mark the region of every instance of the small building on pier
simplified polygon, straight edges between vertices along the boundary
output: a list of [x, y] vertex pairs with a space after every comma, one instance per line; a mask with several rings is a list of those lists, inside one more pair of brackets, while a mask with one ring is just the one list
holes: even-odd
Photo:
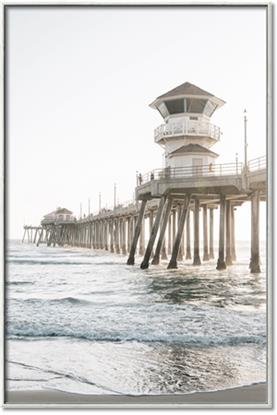
[[71, 223], [75, 221], [75, 216], [74, 218], [73, 212], [65, 208], [59, 207], [56, 210], [45, 215], [44, 216], [42, 222], [41, 220], [41, 225], [53, 224], [66, 223]]

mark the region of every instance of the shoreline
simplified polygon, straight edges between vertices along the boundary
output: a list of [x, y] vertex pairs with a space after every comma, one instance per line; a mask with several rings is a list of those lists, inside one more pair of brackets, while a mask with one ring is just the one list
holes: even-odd
[[14, 407], [40, 405], [75, 405], [80, 406], [84, 405], [93, 406], [111, 407], [120, 406], [133, 407], [140, 405], [145, 407], [152, 406], [161, 407], [192, 404], [193, 406], [209, 404], [210, 405], [241, 405], [245, 406], [250, 405], [267, 407], [270, 408], [268, 401], [268, 387], [267, 383], [260, 383], [251, 385], [211, 392], [198, 392], [185, 394], [132, 396], [130, 395], [89, 395], [65, 392], [54, 390], [38, 390], [10, 391], [6, 392], [5, 397], [4, 406], [9, 407]]

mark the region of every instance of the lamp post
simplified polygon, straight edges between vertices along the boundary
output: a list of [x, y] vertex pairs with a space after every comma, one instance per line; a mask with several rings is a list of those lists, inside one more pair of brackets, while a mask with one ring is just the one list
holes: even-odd
[[101, 192], [99, 192], [99, 214], [101, 210]]
[[248, 164], [247, 149], [248, 145], [247, 140], [247, 112], [245, 108], [244, 113], [244, 164], [245, 172], [247, 172], [248, 166], [247, 168]]
[[116, 183], [114, 183], [114, 210], [116, 207]]

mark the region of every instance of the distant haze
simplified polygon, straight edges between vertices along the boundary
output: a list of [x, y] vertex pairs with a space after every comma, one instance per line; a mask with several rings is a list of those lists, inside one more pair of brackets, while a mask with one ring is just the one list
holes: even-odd
[[[81, 202], [83, 213], [87, 213], [89, 197], [92, 212], [97, 212], [100, 191], [103, 206], [113, 206], [113, 189], [116, 182], [118, 202], [132, 200], [134, 192], [136, 171], [143, 173], [162, 166], [163, 151], [153, 140], [153, 130], [163, 122], [162, 117], [148, 106], [156, 97], [182, 83], [188, 81], [214, 94], [227, 103], [212, 116], [212, 121], [222, 129], [222, 139], [212, 149], [220, 154], [219, 162], [234, 162], [237, 151], [239, 160], [243, 162], [243, 112], [246, 107], [248, 114], [248, 157], [252, 159], [266, 154], [266, 8], [182, 7], [174, 8], [74, 7], [17, 7], [8, 10], [7, 86], [8, 100], [7, 169], [8, 199], [8, 237], [21, 238], [24, 224], [39, 224], [42, 216], [60, 206], [68, 208], [79, 216]], [[238, 239], [250, 239], [250, 211], [248, 203], [236, 212], [236, 235]], [[265, 203], [261, 203], [261, 238], [265, 239]]]

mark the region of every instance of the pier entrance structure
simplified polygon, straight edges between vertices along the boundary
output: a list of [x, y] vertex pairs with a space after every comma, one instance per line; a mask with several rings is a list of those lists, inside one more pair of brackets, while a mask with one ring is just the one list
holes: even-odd
[[[164, 168], [153, 170], [146, 174], [137, 176], [136, 201], [115, 206], [111, 209], [101, 209], [98, 214], [76, 219], [68, 212], [62, 217], [45, 215], [40, 227], [25, 226], [24, 235], [28, 235], [28, 241], [39, 244], [45, 242], [48, 246], [65, 245], [104, 250], [128, 256], [127, 265], [135, 264], [135, 254], [142, 256], [141, 268], [146, 268], [159, 263], [160, 259], [169, 259], [168, 268], [177, 268], [178, 262], [184, 260], [191, 261], [196, 266], [205, 261], [216, 258], [218, 271], [224, 269], [236, 260], [235, 231], [235, 212], [245, 201], [251, 201], [251, 236], [250, 271], [254, 273], [260, 272], [259, 237], [259, 203], [266, 200], [266, 157], [260, 157], [244, 165], [238, 162], [221, 164], [217, 161], [218, 155], [211, 148], [221, 137], [220, 128], [210, 123], [211, 114], [223, 105], [224, 101], [205, 91], [187, 82], [157, 98], [150, 106], [160, 112], [164, 123], [154, 131], [154, 141], [165, 149]], [[216, 257], [214, 246], [214, 215], [217, 211], [219, 215], [218, 253]], [[148, 242], [145, 246], [146, 218], [148, 223]], [[200, 229], [200, 214], [202, 210], [203, 228]], [[200, 231], [202, 235], [203, 250], [200, 250]]]

